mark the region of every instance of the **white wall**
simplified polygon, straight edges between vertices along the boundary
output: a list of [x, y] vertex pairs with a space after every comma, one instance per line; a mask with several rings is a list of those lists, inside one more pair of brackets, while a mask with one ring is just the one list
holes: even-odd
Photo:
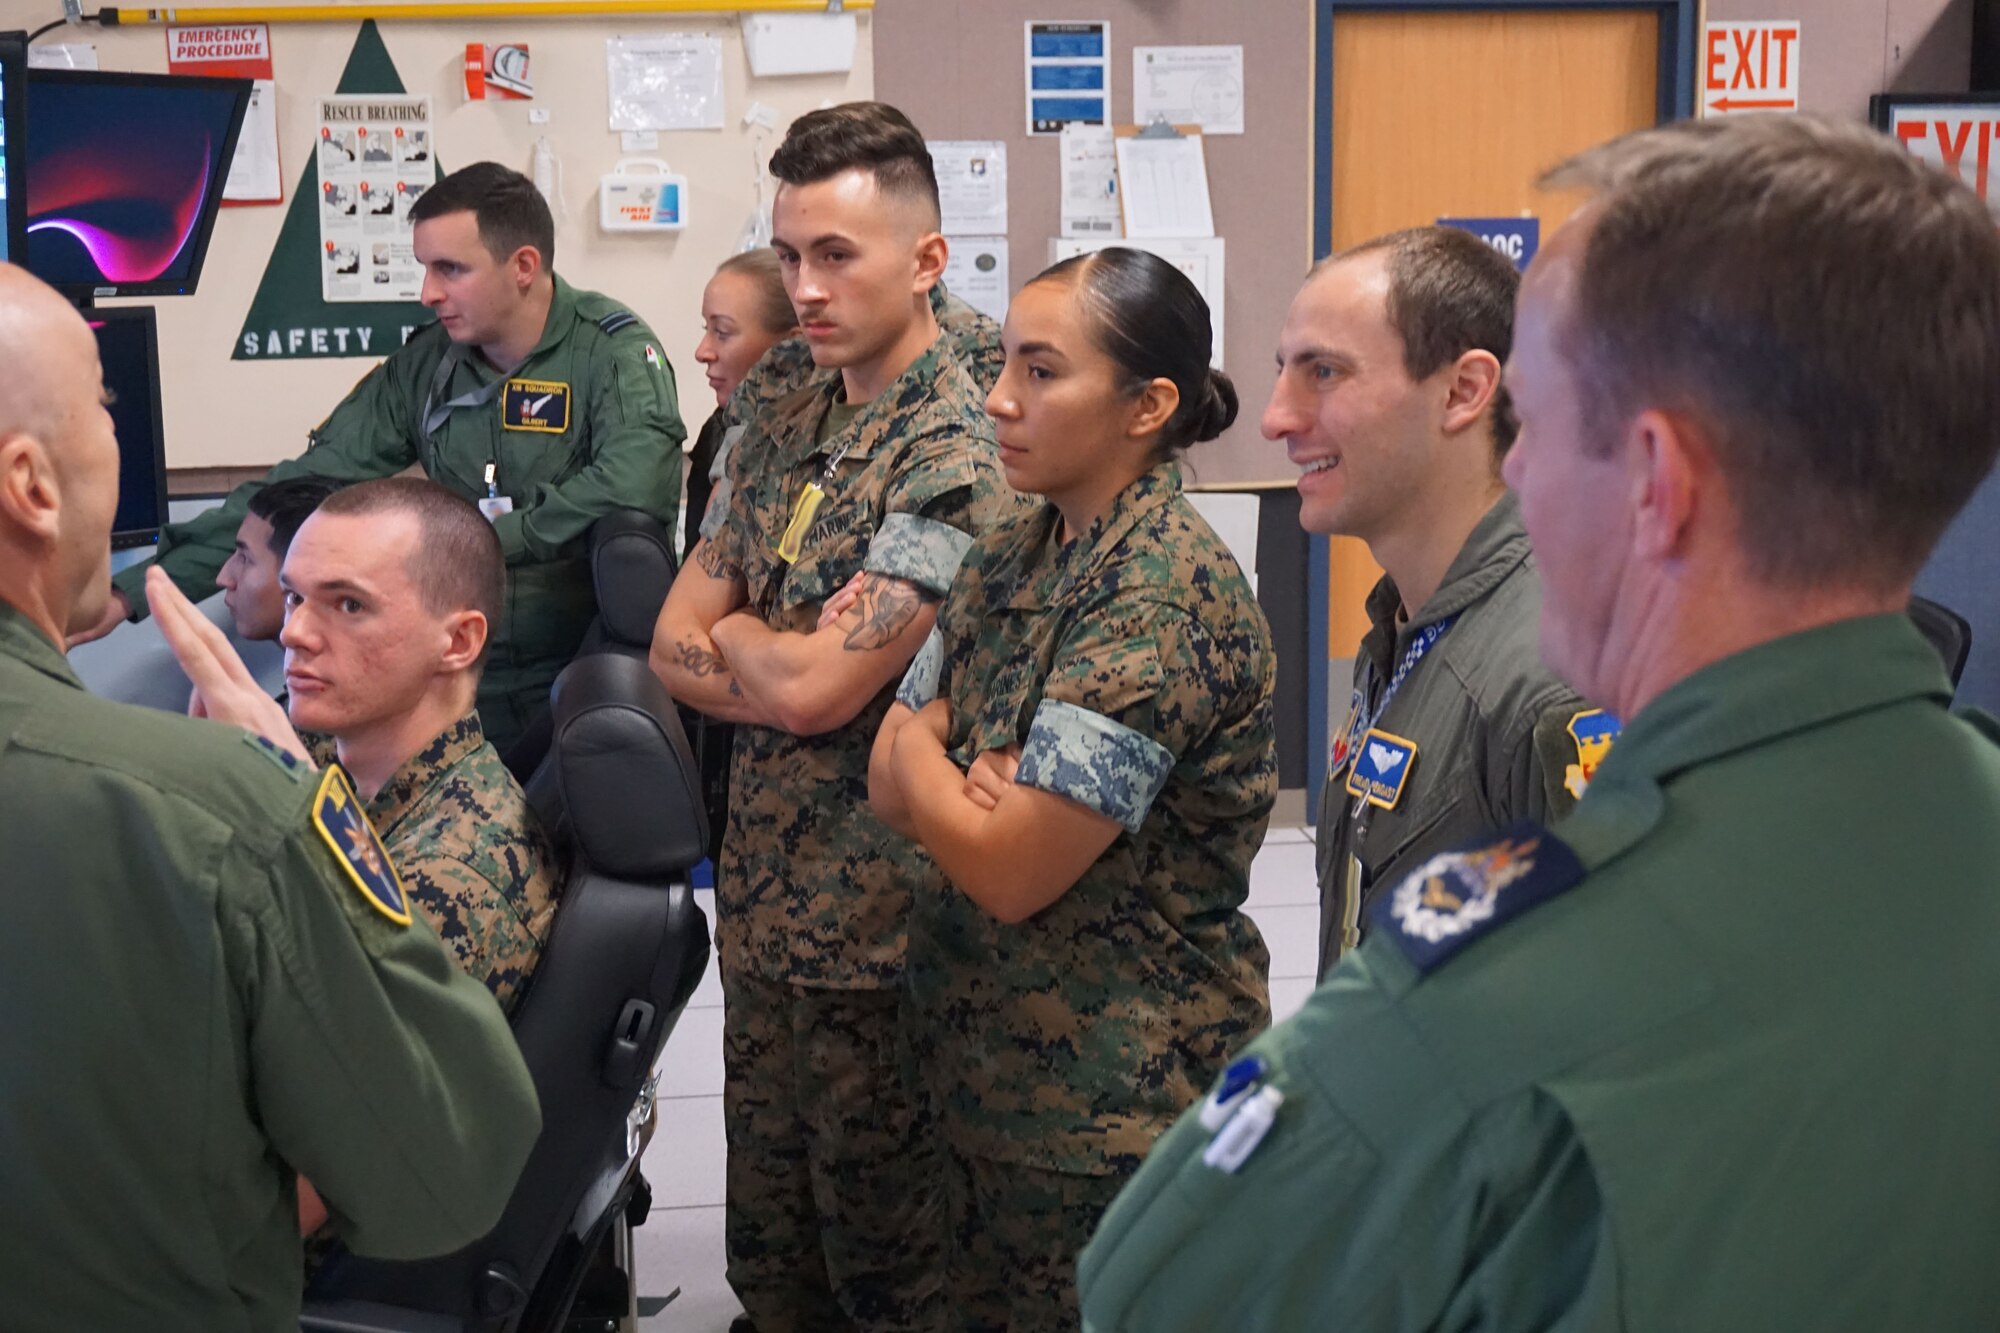
[[[691, 434], [714, 406], [691, 355], [699, 336], [699, 293], [718, 262], [732, 251], [754, 200], [752, 139], [740, 122], [753, 99], [777, 111], [777, 132], [760, 133], [765, 160], [792, 117], [823, 104], [873, 96], [871, 18], [862, 12], [855, 68], [847, 75], [751, 80], [736, 18], [718, 15], [613, 20], [382, 22], [381, 33], [408, 92], [433, 95], [440, 163], [448, 170], [487, 157], [526, 171], [535, 139], [548, 132], [561, 154], [567, 219], [557, 210], [557, 271], [576, 286], [607, 292], [651, 323], [675, 368]], [[307, 432], [375, 361], [367, 358], [260, 362], [229, 359], [315, 135], [313, 98], [336, 89], [359, 24], [275, 24], [272, 32], [285, 205], [221, 209], [197, 295], [158, 300], [169, 465], [176, 468], [268, 464], [299, 452]], [[607, 129], [605, 38], [622, 32], [710, 32], [723, 38], [727, 129], [720, 132], [662, 132], [656, 153], [690, 179], [689, 228], [673, 237], [600, 232], [596, 224], [597, 181], [622, 154], [617, 135]], [[465, 102], [462, 79], [463, 48], [470, 42], [527, 41], [536, 93], [534, 102]], [[164, 27], [58, 30], [43, 41], [94, 41], [104, 70], [165, 71]], [[55, 0], [0, 0], [0, 29], [37, 27], [61, 14]], [[530, 106], [552, 111], [548, 127], [528, 124]]]

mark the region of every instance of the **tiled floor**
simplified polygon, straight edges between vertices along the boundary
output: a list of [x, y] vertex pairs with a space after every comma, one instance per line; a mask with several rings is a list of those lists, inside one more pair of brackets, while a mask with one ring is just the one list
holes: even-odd
[[[740, 1308], [724, 1277], [723, 1215], [724, 1183], [720, 987], [712, 966], [673, 1034], [661, 1059], [659, 1126], [647, 1151], [645, 1172], [654, 1189], [654, 1207], [647, 1224], [634, 1234], [640, 1295], [662, 1297], [677, 1290], [679, 1294], [661, 1313], [640, 1323], [646, 1333], [724, 1333]], [[1318, 900], [1310, 829], [1273, 829], [1254, 864], [1247, 907], [1270, 948], [1273, 1009], [1279, 1019], [1295, 1011], [1312, 989], [1318, 937]], [[713, 916], [708, 893], [697, 895]]]

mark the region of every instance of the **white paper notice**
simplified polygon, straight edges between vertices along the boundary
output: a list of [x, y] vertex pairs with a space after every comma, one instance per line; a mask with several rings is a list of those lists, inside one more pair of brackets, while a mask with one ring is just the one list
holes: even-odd
[[1228, 548], [1255, 594], [1258, 587], [1256, 556], [1261, 500], [1257, 494], [1198, 491], [1187, 491], [1186, 498]]
[[1061, 178], [1061, 234], [1066, 237], [1120, 237], [1123, 231], [1118, 193], [1117, 168], [1113, 133], [1109, 126], [1064, 125], [1060, 138]]
[[716, 37], [681, 33], [607, 39], [609, 126], [612, 131], [723, 129], [723, 95], [721, 41]]
[[278, 200], [282, 195], [277, 128], [275, 86], [271, 79], [254, 80], [252, 95], [235, 149], [223, 196], [225, 200], [248, 201]]
[[1004, 235], [989, 236], [958, 236], [950, 238], [948, 261], [943, 279], [950, 293], [997, 321], [1004, 321], [1010, 295], [1008, 241]]
[[1201, 135], [1158, 137], [1126, 136], [1115, 140], [1126, 236], [1134, 238], [1185, 238], [1214, 236], [1214, 225]]
[[30, 68], [87, 70], [94, 71], [100, 69], [97, 50], [93, 43], [80, 42], [76, 43], [39, 43], [28, 48], [28, 64]]
[[1109, 25], [1105, 22], [1030, 22], [1026, 24], [1025, 92], [1027, 131], [1029, 135], [1054, 135], [1066, 124], [1077, 123], [1109, 126], [1111, 93]]
[[932, 141], [928, 143], [939, 187], [942, 218], [941, 230], [948, 236], [1004, 234], [1008, 228], [1006, 144], [1000, 141]]
[[1150, 252], [1181, 269], [1196, 284], [1209, 308], [1212, 333], [1211, 366], [1222, 368], [1224, 361], [1225, 241], [1221, 238], [1135, 240], [1089, 240], [1058, 238], [1050, 242], [1050, 264], [1112, 245], [1121, 245]]
[[1151, 46], [1134, 48], [1134, 120], [1143, 126], [1161, 118], [1171, 124], [1199, 124], [1206, 134], [1244, 134], [1244, 59], [1242, 46]]
[[323, 299], [329, 302], [415, 301], [420, 298], [423, 273], [414, 256], [409, 209], [436, 178], [432, 139], [431, 99], [424, 96], [366, 95], [322, 97], [318, 99], [318, 162]]

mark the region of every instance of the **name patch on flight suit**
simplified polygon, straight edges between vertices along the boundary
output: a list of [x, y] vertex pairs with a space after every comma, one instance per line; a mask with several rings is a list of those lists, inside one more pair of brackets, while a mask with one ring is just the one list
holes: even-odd
[[336, 763], [327, 767], [312, 807], [311, 821], [362, 896], [382, 915], [400, 926], [411, 924], [407, 897], [389, 854], [363, 812], [361, 804], [343, 769]]
[[571, 389], [568, 383], [513, 379], [506, 383], [503, 401], [503, 421], [506, 429], [560, 434], [568, 429], [570, 417]]
[[1355, 746], [1351, 757], [1352, 767], [1345, 787], [1349, 793], [1383, 809], [1394, 809], [1406, 785], [1417, 755], [1417, 743], [1371, 727]]
[[1419, 972], [1433, 969], [1496, 926], [1573, 887], [1585, 877], [1574, 851], [1538, 824], [1521, 821], [1495, 839], [1484, 834], [1479, 842], [1432, 857], [1376, 903], [1372, 913], [1377, 926], [1390, 932]]

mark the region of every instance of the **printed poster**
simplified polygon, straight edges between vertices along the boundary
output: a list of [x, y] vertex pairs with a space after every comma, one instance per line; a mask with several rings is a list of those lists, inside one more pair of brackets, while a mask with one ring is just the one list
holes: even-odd
[[316, 147], [319, 183], [322, 296], [326, 302], [414, 301], [420, 298], [423, 273], [414, 255], [410, 209], [435, 178], [430, 97], [406, 96], [321, 96]]
[[268, 204], [283, 201], [276, 99], [268, 24], [167, 26], [168, 70], [172, 74], [253, 79], [252, 97], [245, 115], [222, 198], [224, 205]]

